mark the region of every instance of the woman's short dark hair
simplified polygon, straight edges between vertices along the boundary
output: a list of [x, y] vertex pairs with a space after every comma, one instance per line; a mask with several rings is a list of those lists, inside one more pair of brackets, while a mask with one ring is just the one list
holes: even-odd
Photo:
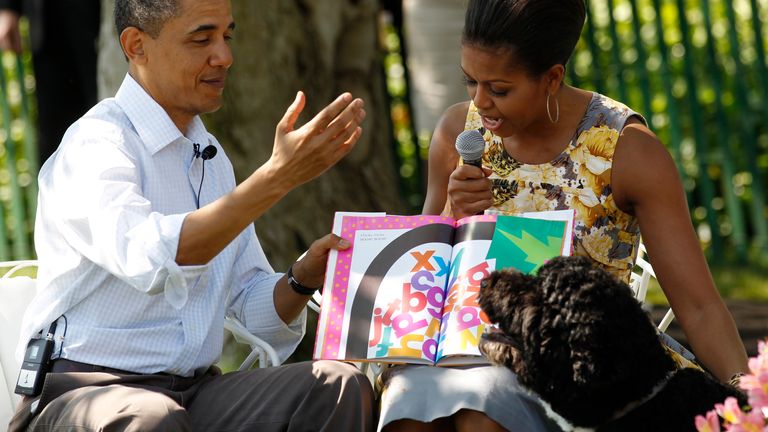
[[584, 0], [469, 0], [465, 20], [462, 43], [492, 49], [508, 48], [513, 56], [514, 60], [532, 76], [538, 77], [554, 65], [559, 64], [565, 65], [572, 54], [580, 36], [584, 24], [586, 13]]
[[180, 13], [181, 7], [180, 0], [116, 0], [114, 16], [118, 36], [128, 27], [135, 27], [149, 34], [152, 38], [156, 38], [165, 23], [172, 18], [176, 17]]

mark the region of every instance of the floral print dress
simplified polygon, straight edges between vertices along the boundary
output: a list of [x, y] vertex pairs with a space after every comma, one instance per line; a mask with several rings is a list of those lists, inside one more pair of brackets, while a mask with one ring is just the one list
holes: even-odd
[[572, 209], [576, 210], [574, 237], [574, 254], [587, 256], [623, 281], [628, 282], [637, 253], [640, 237], [639, 227], [636, 218], [620, 210], [614, 201], [611, 185], [611, 172], [614, 152], [620, 133], [628, 119], [633, 116], [645, 122], [641, 116], [624, 105], [595, 92], [571, 142], [563, 152], [547, 164], [525, 164], [516, 160], [506, 152], [500, 137], [482, 127], [481, 118], [475, 106], [470, 102], [465, 129], [478, 129], [484, 136], [486, 144], [482, 165], [492, 169], [491, 179], [494, 204], [489, 213], [516, 214], [521, 212]]
[[[613, 199], [611, 183], [611, 174], [614, 151], [621, 131], [630, 117], [635, 117], [645, 123], [645, 119], [625, 105], [594, 92], [590, 103], [567, 148], [551, 162], [542, 164], [527, 164], [517, 161], [505, 151], [501, 138], [484, 129], [477, 108], [470, 101], [465, 130], [478, 129], [487, 141], [482, 164], [494, 171], [489, 177], [492, 182], [493, 204], [487, 213], [508, 214], [536, 211], [575, 209], [574, 254], [588, 257], [627, 284], [637, 255], [640, 239], [640, 231], [636, 218], [620, 210]], [[692, 353], [666, 334], [659, 334], [668, 352], [678, 366], [699, 368]]]

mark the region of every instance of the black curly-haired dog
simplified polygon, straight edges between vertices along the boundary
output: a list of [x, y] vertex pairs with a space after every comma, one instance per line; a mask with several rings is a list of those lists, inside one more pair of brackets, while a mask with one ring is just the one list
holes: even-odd
[[479, 347], [493, 363], [508, 367], [516, 374], [520, 383], [537, 394], [558, 415], [575, 427], [595, 428], [601, 431], [678, 431], [695, 430], [694, 419], [697, 414], [703, 414], [731, 395], [746, 403], [744, 396], [734, 388], [720, 383], [704, 372], [689, 368], [679, 370], [665, 351], [654, 326], [628, 286], [603, 270], [592, 266], [591, 260], [583, 257], [557, 257], [541, 267], [537, 276], [525, 275], [513, 270], [496, 271], [482, 282], [479, 298], [480, 305], [492, 321], [499, 324], [500, 330], [484, 334]]

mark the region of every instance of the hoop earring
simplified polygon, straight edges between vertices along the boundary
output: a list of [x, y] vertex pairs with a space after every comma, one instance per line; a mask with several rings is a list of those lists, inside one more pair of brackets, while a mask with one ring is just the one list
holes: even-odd
[[553, 117], [550, 110], [550, 98], [551, 94], [549, 91], [547, 94], [546, 106], [546, 110], [550, 121], [554, 124], [558, 122], [559, 120], [560, 115], [559, 102], [557, 98], [554, 98], [556, 107], [555, 112], [556, 110], [556, 114], [554, 119]]

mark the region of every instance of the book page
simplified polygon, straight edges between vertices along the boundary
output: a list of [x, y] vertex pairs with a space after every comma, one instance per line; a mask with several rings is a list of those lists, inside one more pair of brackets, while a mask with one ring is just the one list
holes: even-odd
[[314, 359], [324, 359], [399, 361], [433, 363], [437, 351], [436, 342], [445, 294], [444, 289], [452, 247], [453, 219], [439, 216], [405, 216], [365, 217], [343, 216], [341, 236], [352, 243], [351, 249], [340, 251], [334, 262], [330, 261], [321, 314], [323, 327], [319, 329]]
[[567, 209], [563, 210], [542, 211], [534, 212], [525, 212], [515, 215], [522, 217], [566, 222], [566, 227], [561, 255], [565, 256], [569, 256], [572, 254], [573, 242], [573, 232], [575, 225], [575, 220], [576, 214], [574, 209]]
[[[383, 212], [340, 212], [335, 212], [331, 233], [340, 236], [342, 232], [342, 223], [345, 216], [382, 217], [387, 215]], [[334, 277], [334, 271], [338, 256], [339, 251], [331, 249], [329, 252], [322, 292], [327, 292], [326, 288], [332, 286], [332, 282]], [[325, 334], [322, 329], [326, 328], [327, 322], [327, 315], [321, 313], [318, 318], [318, 322], [316, 334], [315, 348], [322, 346], [324, 342]], [[330, 304], [331, 296], [323, 295], [322, 298], [321, 310], [331, 308]], [[315, 351], [313, 357], [319, 355]]]
[[481, 356], [477, 347], [481, 336], [490, 322], [488, 318], [479, 306], [477, 298], [481, 281], [495, 269], [495, 259], [489, 259], [488, 255], [496, 223], [496, 215], [479, 215], [461, 219], [457, 224], [454, 246], [451, 261], [451, 271], [447, 286], [447, 295], [443, 313], [438, 352], [438, 362], [449, 356]]
[[[438, 358], [453, 356], [481, 355], [477, 346], [484, 331], [491, 324], [477, 301], [481, 281], [495, 269], [512, 268], [525, 273], [532, 273], [554, 256], [570, 254], [570, 242], [567, 236], [567, 220], [551, 220], [528, 217], [483, 215], [459, 220], [457, 227], [448, 290], [440, 336]], [[552, 219], [558, 218], [548, 215]]]

